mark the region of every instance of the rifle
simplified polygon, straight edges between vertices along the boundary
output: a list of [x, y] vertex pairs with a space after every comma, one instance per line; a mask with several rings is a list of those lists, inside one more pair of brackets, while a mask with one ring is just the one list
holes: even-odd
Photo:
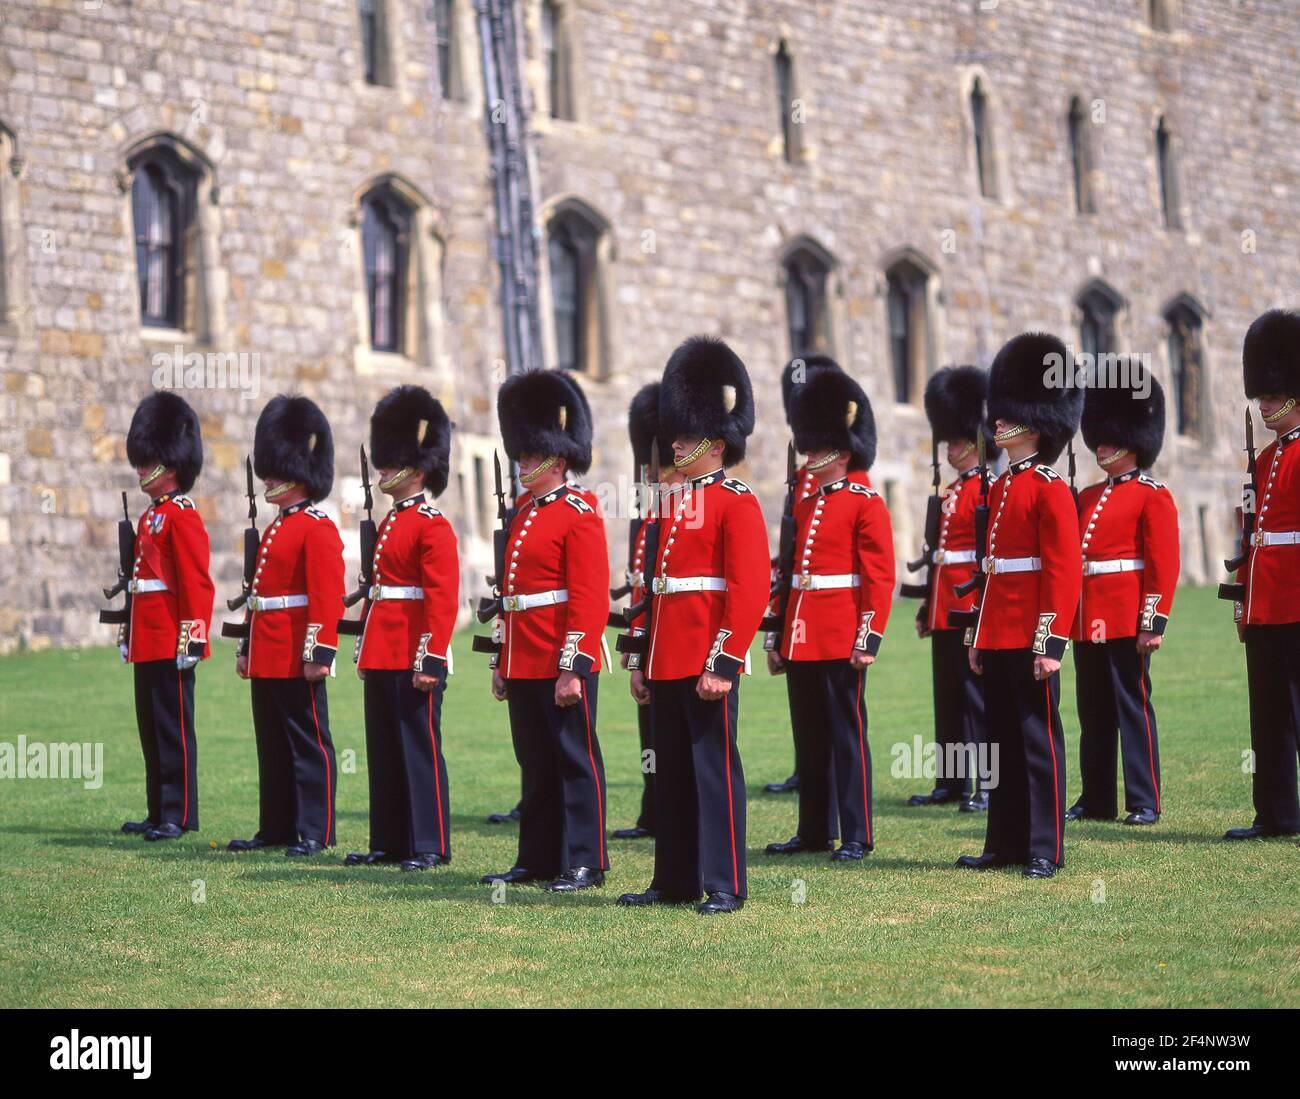
[[1067, 444], [1068, 466], [1068, 475], [1069, 485], [1077, 510], [1078, 498], [1079, 494], [1076, 484], [1076, 461], [1075, 452], [1073, 446], [1073, 436]]
[[[494, 565], [494, 575], [487, 578], [491, 594], [481, 599], [477, 611], [478, 622], [486, 624], [502, 614], [503, 606], [503, 593], [502, 588], [507, 572], [507, 555], [509, 530], [517, 511], [513, 503], [507, 507], [498, 452], [494, 451], [494, 492], [498, 505], [497, 513], [499, 524], [493, 535]], [[477, 635], [473, 638], [472, 651], [498, 655], [501, 648], [501, 641], [494, 636]]]
[[[1227, 572], [1234, 574], [1247, 563], [1250, 549], [1254, 539], [1257, 518], [1254, 483], [1256, 471], [1256, 455], [1253, 428], [1253, 420], [1248, 406], [1245, 413], [1245, 428], [1247, 463], [1247, 478], [1243, 485], [1241, 510], [1242, 526], [1240, 549], [1237, 556], [1223, 562]], [[1236, 602], [1244, 599], [1245, 585], [1236, 581], [1218, 585], [1218, 598]]]
[[[981, 429], [976, 438], [980, 484], [979, 493], [974, 520], [975, 534], [976, 572], [969, 580], [953, 588], [954, 594], [963, 597], [975, 591], [983, 591], [986, 579], [983, 562], [987, 553], [990, 509], [989, 504], [990, 481], [986, 455], [984, 433]], [[975, 626], [978, 620], [977, 610], [963, 611], [949, 611], [948, 626], [954, 628], [970, 628]]]
[[[361, 558], [361, 570], [356, 575], [356, 590], [343, 597], [343, 606], [349, 607], [362, 600], [370, 594], [370, 579], [374, 574], [374, 548], [381, 538], [374, 524], [374, 499], [370, 494], [370, 463], [365, 460], [365, 446], [361, 450], [361, 486], [365, 491], [365, 517], [360, 524]], [[355, 634], [361, 632], [360, 623], [349, 620], [347, 626], [341, 632]]]
[[794, 513], [799, 482], [795, 446], [792, 440], [787, 448], [787, 491], [784, 504], [780, 529], [778, 562], [769, 600], [776, 603], [775, 613], [763, 618], [760, 629], [770, 634], [779, 632], [783, 629], [791, 588], [796, 551], [797, 526]]
[[[661, 473], [657, 448], [652, 457], [647, 481], [643, 482], [643, 490], [646, 494], [648, 514], [644, 516], [645, 541], [643, 561], [642, 596], [638, 603], [625, 609], [617, 622], [612, 614], [610, 625], [628, 626], [643, 614], [648, 624], [651, 615], [654, 595], [654, 576], [657, 570], [660, 534], [658, 499], [658, 486]], [[640, 634], [621, 634], [616, 638], [615, 647], [618, 652], [639, 656], [648, 652], [648, 632], [644, 631]], [[640, 666], [631, 663], [630, 668]]]
[[[627, 563], [625, 571], [626, 582], [617, 588], [611, 588], [610, 593], [611, 600], [621, 600], [630, 594], [633, 586], [632, 579], [634, 568], [636, 546], [644, 520], [639, 501], [634, 506], [629, 521], [627, 552]], [[639, 466], [634, 463], [634, 484], [645, 485], [647, 478], [646, 466]], [[620, 612], [611, 612], [610, 625], [622, 625], [622, 620]]]
[[928, 571], [923, 583], [904, 583], [900, 585], [900, 596], [907, 598], [927, 599], [930, 593], [936, 554], [940, 536], [942, 513], [941, 480], [937, 438], [932, 437], [932, 493], [927, 502], [922, 553], [915, 561], [907, 563], [907, 570], [914, 573], [924, 567]]
[[[257, 524], [257, 513], [256, 496], [251, 458], [246, 456], [246, 492], [249, 502], [248, 518], [249, 524], [244, 533], [243, 572], [240, 595], [226, 601], [228, 609], [233, 612], [246, 605], [256, 573], [260, 540]], [[249, 635], [247, 614], [244, 621], [239, 623], [222, 622], [222, 637], [245, 638]]]
[[135, 528], [130, 519], [127, 493], [122, 491], [123, 519], [118, 521], [119, 561], [117, 579], [113, 586], [102, 589], [104, 598], [111, 601], [118, 593], [125, 592], [125, 600], [122, 609], [104, 609], [99, 612], [99, 623], [119, 626], [118, 645], [127, 645], [131, 612], [132, 594], [130, 583], [134, 569], [135, 547]]

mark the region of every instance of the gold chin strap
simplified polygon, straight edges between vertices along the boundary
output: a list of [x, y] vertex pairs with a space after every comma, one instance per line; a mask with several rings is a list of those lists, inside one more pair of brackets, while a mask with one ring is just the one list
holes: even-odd
[[692, 464], [705, 454], [709, 448], [713, 445], [713, 440], [704, 437], [699, 444], [689, 455], [684, 458], [674, 458], [674, 466], [679, 469], [683, 469]]
[[975, 444], [972, 442], [968, 442], [964, 449], [963, 449], [951, 459], [951, 464], [959, 463], [975, 450]]
[[140, 487], [143, 489], [154, 483], [167, 472], [166, 466], [159, 462], [146, 476], [140, 479]]
[[552, 466], [553, 466], [558, 457], [553, 455], [548, 457], [542, 462], [529, 474], [520, 473], [520, 479], [523, 484], [528, 485], [532, 483]]
[[379, 487], [381, 491], [388, 492], [395, 488], [415, 472], [414, 467], [404, 467], [387, 480], [380, 482]]
[[1271, 424], [1275, 423], [1289, 415], [1295, 408], [1297, 404], [1297, 399], [1293, 397], [1289, 399], [1271, 415], [1263, 417], [1265, 424]]
[[994, 441], [1000, 445], [1022, 434], [1026, 433], [1029, 429], [1023, 425], [1014, 425], [1014, 426], [994, 436]]
[[1104, 468], [1108, 467], [1117, 461], [1129, 455], [1130, 451], [1128, 448], [1121, 448], [1105, 459], [1099, 458], [1097, 463]]
[[834, 450], [823, 458], [815, 462], [809, 462], [806, 467], [809, 472], [815, 472], [831, 464], [840, 458], [843, 452], [839, 450]]
[[272, 501], [297, 487], [298, 482], [284, 482], [265, 492], [265, 500]]

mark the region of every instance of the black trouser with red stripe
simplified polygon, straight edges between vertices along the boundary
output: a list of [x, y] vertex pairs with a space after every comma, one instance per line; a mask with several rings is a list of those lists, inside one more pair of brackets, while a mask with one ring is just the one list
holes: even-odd
[[855, 842], [873, 848], [871, 757], [867, 739], [868, 723], [864, 692], [866, 672], [854, 669], [848, 660], [788, 661], [786, 672], [796, 743], [799, 747], [799, 836], [812, 847], [821, 848], [840, 835], [844, 842]]
[[704, 701], [696, 693], [698, 677], [650, 681], [656, 768], [656, 800], [655, 867], [651, 886], [672, 901], [696, 900], [701, 893], [724, 892], [744, 899], [747, 894], [745, 841], [746, 791], [737, 741], [739, 678], [722, 700]]
[[990, 761], [995, 783], [990, 792], [985, 851], [1019, 864], [1040, 856], [1060, 867], [1064, 865], [1063, 841], [1066, 788], [1065, 750], [1059, 712], [1059, 672], [1045, 681], [1034, 680], [1034, 652], [1029, 648], [1009, 650], [981, 650], [987, 733], [991, 746], [996, 746], [996, 755]]
[[147, 819], [152, 824], [173, 823], [186, 830], [198, 830], [197, 749], [194, 727], [194, 701], [195, 669], [178, 670], [174, 659], [142, 662], [133, 664], [137, 724], [145, 762]]
[[441, 712], [446, 680], [427, 693], [414, 687], [412, 670], [365, 670], [364, 695], [369, 792], [370, 849], [405, 859], [418, 854], [436, 854], [450, 859], [450, 815], [446, 765], [442, 750]]
[[1098, 642], [1074, 641], [1077, 704], [1080, 727], [1080, 762], [1082, 789], [1079, 800], [1086, 816], [1113, 818], [1117, 812], [1116, 785], [1116, 740], [1122, 753], [1126, 812], [1148, 809], [1161, 812], [1159, 755], [1156, 716], [1151, 700], [1150, 656], [1137, 653], [1135, 636]]
[[655, 829], [654, 803], [655, 771], [653, 725], [649, 705], [637, 705], [638, 732], [641, 753], [639, 757], [640, 768], [643, 778], [643, 788], [640, 811], [635, 825], [653, 833]]
[[963, 629], [942, 629], [931, 632], [933, 692], [935, 720], [935, 741], [940, 750], [940, 770], [936, 777], [935, 788], [949, 791], [953, 797], [968, 797], [978, 779], [978, 749], [985, 736], [985, 715], [983, 689], [979, 678], [971, 671]]
[[539, 875], [552, 877], [576, 866], [608, 870], [605, 836], [605, 774], [596, 730], [598, 675], [581, 672], [582, 697], [574, 706], [558, 707], [553, 700], [557, 679], [507, 679], [507, 695], [513, 743], [522, 778], [517, 865]]
[[1249, 695], [1251, 746], [1254, 759], [1252, 786], [1256, 825], [1274, 832], [1300, 833], [1300, 797], [1297, 786], [1297, 763], [1300, 752], [1300, 623], [1246, 626], [1244, 631]]
[[310, 838], [330, 847], [335, 841], [335, 797], [337, 782], [337, 766], [328, 723], [327, 693], [324, 681], [312, 683], [303, 678], [255, 678], [250, 681], [254, 727], [258, 753], [260, 816], [257, 837], [271, 844], [293, 844]]

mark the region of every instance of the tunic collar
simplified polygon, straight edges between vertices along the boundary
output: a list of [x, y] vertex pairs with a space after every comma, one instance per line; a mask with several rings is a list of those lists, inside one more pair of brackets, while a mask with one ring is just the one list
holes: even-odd
[[1038, 464], [1038, 452], [1034, 453], [1019, 461], [1009, 466], [1009, 472], [1013, 474], [1023, 472], [1032, 468]]
[[1283, 435], [1279, 436], [1278, 442], [1281, 447], [1300, 439], [1300, 427], [1297, 427]]
[[289, 506], [281, 510], [281, 518], [287, 517], [305, 509], [312, 505], [312, 500], [306, 499]]
[[1122, 484], [1135, 479], [1141, 475], [1141, 470], [1135, 467], [1134, 469], [1119, 475], [1108, 477], [1108, 483], [1113, 486], [1114, 485]]
[[536, 507], [541, 508], [559, 499], [569, 491], [569, 485], [563, 484], [540, 497], [534, 497], [533, 501]]
[[426, 498], [423, 489], [421, 491], [395, 504], [392, 510], [399, 513], [411, 507], [426, 502]]
[[158, 507], [179, 495], [179, 491], [166, 493], [152, 500], [151, 507]]
[[719, 482], [725, 479], [726, 474], [724, 469], [720, 468], [712, 472], [692, 479], [691, 483], [692, 488], [702, 488]]
[[832, 494], [841, 490], [847, 487], [849, 483], [848, 478], [846, 477], [826, 485], [821, 486], [819, 490], [820, 494], [824, 496]]

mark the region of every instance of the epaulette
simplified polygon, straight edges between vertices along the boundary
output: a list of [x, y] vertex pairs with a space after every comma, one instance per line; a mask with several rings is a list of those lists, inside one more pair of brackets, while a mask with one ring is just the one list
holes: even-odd
[[185, 494], [179, 494], [172, 497], [170, 502], [174, 503], [178, 508], [185, 509], [194, 509], [196, 506], [192, 498]]
[[1034, 472], [1049, 482], [1062, 480], [1058, 472], [1049, 465], [1043, 464], [1039, 464], [1034, 467]]
[[590, 504], [581, 496], [570, 490], [564, 498], [567, 503], [581, 513], [585, 513], [594, 514], [594, 510]]
[[1153, 489], [1160, 489], [1165, 487], [1163, 483], [1159, 482], [1147, 475], [1143, 474], [1138, 477], [1139, 483], [1143, 484]]
[[428, 502], [419, 506], [417, 510], [422, 515], [428, 518], [436, 518], [441, 516], [441, 511]]
[[721, 483], [722, 487], [738, 495], [746, 494], [750, 494], [751, 490], [744, 482], [734, 478], [727, 478]]
[[327, 514], [315, 506], [310, 506], [305, 509], [303, 513], [316, 520], [328, 519]]
[[868, 486], [862, 485], [856, 482], [850, 482], [848, 486], [849, 491], [870, 497], [875, 497], [880, 496], [878, 492]]

